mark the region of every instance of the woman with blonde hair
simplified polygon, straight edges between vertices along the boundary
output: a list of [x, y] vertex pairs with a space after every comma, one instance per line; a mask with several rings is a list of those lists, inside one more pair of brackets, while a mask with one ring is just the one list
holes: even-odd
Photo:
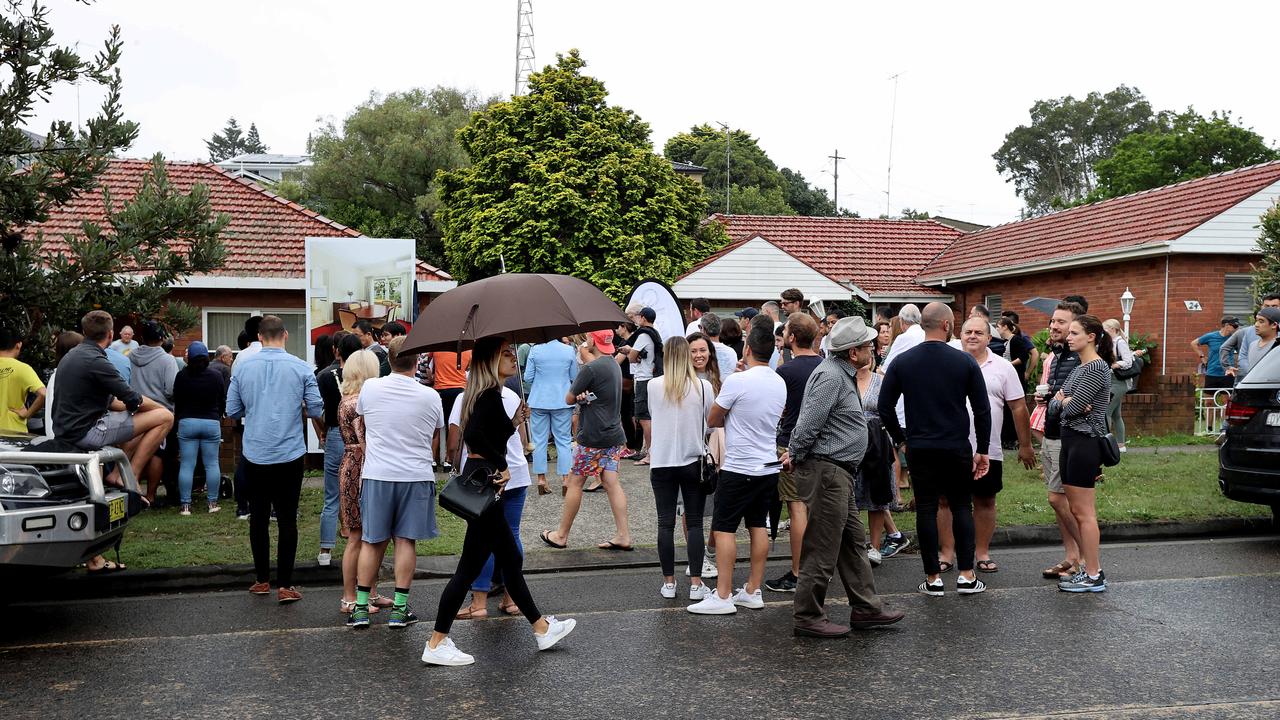
[[[350, 354], [341, 366], [340, 390], [343, 397], [337, 411], [340, 432], [344, 446], [339, 472], [339, 517], [344, 536], [347, 541], [342, 560], [343, 594], [340, 604], [341, 612], [350, 616], [356, 605], [357, 566], [362, 544], [362, 525], [360, 511], [365, 434], [363, 418], [356, 411], [359, 394], [366, 380], [379, 377], [380, 365], [377, 356], [370, 350], [360, 350]], [[376, 593], [376, 584], [369, 600], [369, 613], [377, 613], [381, 608], [392, 606], [392, 600]]]
[[656, 502], [658, 523], [657, 546], [664, 582], [660, 590], [661, 596], [668, 599], [677, 597], [674, 570], [674, 534], [677, 498], [682, 496], [686, 514], [688, 564], [691, 574], [690, 600], [702, 600], [708, 592], [701, 578], [704, 556], [703, 513], [705, 502], [701, 484], [701, 462], [706, 452], [706, 418], [715, 394], [711, 383], [698, 377], [690, 355], [690, 344], [684, 337], [674, 336], [666, 341], [663, 350], [663, 375], [650, 381], [647, 386], [648, 400], [653, 423], [650, 478]]
[[[517, 356], [507, 340], [500, 337], [486, 337], [476, 341], [465, 390], [456, 409], [462, 434], [464, 467], [460, 470], [464, 477], [476, 475], [489, 479], [498, 486], [499, 500], [477, 518], [468, 522], [458, 567], [441, 595], [433, 632], [423, 651], [422, 661], [429, 664], [456, 666], [473, 664], [474, 658], [458, 649], [449, 636], [450, 629], [465, 599], [467, 590], [480, 576], [491, 556], [502, 575], [508, 596], [530, 624], [539, 650], [549, 649], [571, 632], [577, 624], [574, 619], [560, 620], [540, 613], [529, 591], [522, 570], [522, 551], [509, 523], [504, 506], [507, 487], [521, 483], [525, 489], [531, 484], [526, 464], [521, 477], [515, 479], [510, 462], [517, 457], [523, 462], [523, 449], [516, 430], [530, 415], [529, 407], [504, 385], [505, 380], [518, 372]], [[518, 502], [523, 506], [522, 491]]]
[[1130, 391], [1133, 380], [1118, 377], [1114, 371], [1131, 369], [1134, 361], [1134, 354], [1129, 346], [1121, 322], [1112, 318], [1103, 322], [1103, 328], [1111, 338], [1114, 352], [1114, 360], [1111, 364], [1112, 371], [1111, 398], [1107, 412], [1108, 426], [1115, 437], [1121, 452], [1126, 452], [1125, 437], [1125, 427], [1121, 409], [1124, 396]]

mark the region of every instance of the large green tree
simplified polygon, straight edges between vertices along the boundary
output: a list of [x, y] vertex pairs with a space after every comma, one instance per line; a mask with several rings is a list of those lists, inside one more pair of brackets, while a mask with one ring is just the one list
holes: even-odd
[[[76, 327], [83, 313], [101, 307], [120, 317], [139, 314], [160, 318], [179, 331], [195, 323], [195, 309], [167, 301], [169, 285], [190, 273], [214, 269], [221, 263], [224, 250], [218, 236], [227, 219], [211, 214], [206, 187], [196, 185], [188, 195], [179, 194], [168, 181], [159, 155], [136, 196], [122, 204], [105, 192], [106, 218], [85, 218], [77, 233], [65, 236], [66, 250], [50, 244], [32, 226], [48, 219], [52, 211], [83, 193], [98, 191], [97, 180], [112, 154], [128, 148], [139, 132], [136, 124], [123, 119], [120, 103], [122, 80], [117, 66], [122, 46], [119, 29], [114, 26], [101, 51], [91, 58], [82, 58], [74, 48], [56, 45], [47, 10], [36, 2], [28, 6], [9, 0], [0, 13], [0, 145], [0, 308], [0, 321], [24, 338], [23, 358], [40, 368], [48, 365], [53, 333]], [[66, 121], [56, 121], [38, 142], [20, 128], [36, 114], [36, 108], [76, 82], [102, 86], [105, 96], [99, 111], [79, 128]]]
[[1254, 277], [1253, 290], [1256, 297], [1261, 297], [1271, 293], [1280, 292], [1280, 203], [1273, 205], [1261, 218], [1260, 228], [1261, 232], [1257, 244], [1257, 250], [1262, 256], [1260, 262], [1254, 265]]
[[262, 143], [256, 125], [251, 123], [247, 134], [242, 130], [236, 119], [232, 117], [221, 132], [217, 132], [205, 143], [212, 162], [220, 162], [246, 153], [268, 153], [268, 147]]
[[1232, 121], [1230, 112], [1214, 112], [1206, 118], [1189, 108], [1186, 112], [1161, 118], [1160, 127], [1129, 135], [1119, 142], [1111, 156], [1096, 162], [1098, 188], [1090, 199], [1104, 199], [1124, 195], [1275, 159], [1280, 156], [1259, 134]]
[[[457, 133], [471, 118], [473, 113], [497, 100], [481, 98], [472, 92], [443, 87], [372, 96], [352, 112], [339, 127], [329, 122], [311, 139], [312, 165], [302, 176], [297, 199], [337, 221], [376, 237], [414, 237], [420, 259], [438, 266], [445, 265], [444, 248], [434, 214], [438, 208], [437, 173], [463, 167], [469, 162], [457, 139]], [[282, 194], [295, 195], [294, 189], [285, 186]]]
[[463, 281], [496, 274], [504, 260], [507, 271], [568, 273], [591, 281], [613, 297], [620, 298], [636, 280], [650, 276], [670, 280], [712, 250], [707, 238], [724, 236], [698, 232], [706, 202], [700, 185], [675, 173], [668, 162], [654, 153], [648, 124], [631, 111], [608, 103], [604, 83], [583, 73], [585, 61], [575, 49], [529, 79], [528, 93], [478, 112], [457, 135], [472, 164], [440, 174], [440, 209], [435, 217], [443, 230], [448, 269]]
[[1037, 101], [1030, 110], [1031, 121], [1007, 133], [1004, 142], [994, 155], [998, 171], [1014, 184], [1016, 193], [1025, 200], [1027, 215], [1037, 215], [1068, 206], [1089, 195], [1096, 187], [1096, 162], [1111, 155], [1117, 144], [1127, 136], [1155, 128], [1158, 122], [1150, 104], [1139, 90], [1122, 85], [1106, 93], [1091, 92], [1084, 100], [1068, 96], [1056, 99]]

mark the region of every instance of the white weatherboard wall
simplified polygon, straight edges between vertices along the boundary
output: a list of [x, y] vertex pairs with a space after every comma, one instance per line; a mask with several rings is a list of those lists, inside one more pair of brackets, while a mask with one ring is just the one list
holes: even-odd
[[678, 297], [685, 299], [701, 297], [709, 299], [776, 299], [784, 289], [799, 288], [806, 298], [822, 300], [847, 300], [853, 296], [851, 289], [836, 282], [811, 268], [763, 238], [757, 236], [676, 282], [673, 288]]
[[1260, 233], [1258, 227], [1261, 215], [1269, 209], [1280, 195], [1280, 182], [1276, 182], [1240, 202], [1185, 234], [1171, 243], [1172, 252], [1205, 253], [1257, 254], [1256, 243]]

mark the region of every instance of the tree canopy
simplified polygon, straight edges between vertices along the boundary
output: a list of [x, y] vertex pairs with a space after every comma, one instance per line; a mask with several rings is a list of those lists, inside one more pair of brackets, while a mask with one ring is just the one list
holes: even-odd
[[1253, 289], [1255, 296], [1259, 298], [1271, 293], [1280, 292], [1280, 204], [1275, 204], [1262, 216], [1260, 225], [1261, 231], [1256, 247], [1262, 258], [1254, 267]]
[[1280, 154], [1266, 143], [1263, 137], [1252, 130], [1233, 123], [1229, 112], [1213, 112], [1207, 119], [1189, 108], [1186, 112], [1160, 118], [1159, 127], [1129, 135], [1118, 143], [1112, 155], [1097, 162], [1098, 188], [1090, 199], [1106, 199], [1276, 159]]
[[[757, 140], [743, 129], [730, 130], [728, 140], [729, 212], [733, 214], [833, 216], [837, 214], [835, 204], [823, 189], [812, 187], [799, 172], [784, 168], [779, 169], [759, 145]], [[707, 213], [725, 212], [726, 137], [724, 132], [705, 123], [670, 138], [663, 147], [664, 155], [671, 160], [690, 163], [708, 168], [703, 180], [707, 193]]]
[[[0, 258], [0, 320], [23, 339], [23, 358], [37, 367], [48, 366], [54, 332], [75, 328], [84, 313], [101, 307], [119, 317], [156, 316], [179, 332], [197, 322], [195, 309], [167, 300], [170, 284], [189, 273], [212, 270], [222, 263], [224, 251], [219, 235], [228, 218], [212, 216], [206, 187], [197, 184], [187, 196], [177, 192], [167, 179], [162, 158], [156, 157], [135, 198], [120, 204], [104, 190], [105, 222], [84, 218], [78, 234], [65, 236], [66, 251], [50, 246], [42, 234], [29, 228], [48, 219], [52, 211], [80, 195], [97, 190], [97, 180], [112, 154], [128, 148], [137, 135], [137, 125], [122, 118], [120, 103], [122, 80], [117, 66], [123, 44], [118, 27], [113, 27], [103, 49], [91, 59], [82, 58], [75, 49], [55, 45], [46, 9], [34, 3], [28, 12], [10, 0], [0, 16], [0, 46], [10, 50], [0, 55], [0, 66], [15, 78], [0, 95], [0, 230], [4, 248]], [[37, 103], [49, 103], [56, 91], [78, 81], [103, 86], [106, 95], [98, 112], [77, 129], [68, 121], [55, 121], [41, 142], [33, 142], [19, 127], [33, 115]], [[32, 162], [23, 172], [15, 172], [19, 160]]]
[[1014, 184], [1016, 193], [1025, 200], [1028, 215], [1037, 215], [1068, 206], [1089, 195], [1097, 187], [1095, 163], [1110, 156], [1118, 143], [1128, 135], [1153, 129], [1157, 121], [1150, 104], [1138, 89], [1122, 85], [1106, 93], [1091, 92], [1086, 98], [1079, 100], [1071, 96], [1036, 102], [1030, 110], [1031, 122], [1007, 133], [1004, 142], [994, 155], [998, 171]]
[[497, 100], [481, 98], [472, 92], [443, 87], [372, 96], [351, 113], [339, 128], [330, 121], [311, 139], [312, 165], [300, 178], [301, 187], [285, 186], [282, 193], [366, 234], [381, 237], [413, 237], [417, 242], [418, 258], [440, 267], [445, 264], [444, 249], [434, 215], [438, 208], [437, 173], [463, 167], [469, 162], [457, 139], [457, 131], [467, 124], [473, 113]]
[[448, 269], [462, 281], [495, 275], [504, 261], [508, 272], [563, 272], [587, 279], [615, 298], [621, 298], [639, 278], [652, 277], [669, 280], [719, 246], [724, 233], [715, 222], [699, 227], [707, 203], [700, 185], [673, 172], [669, 162], [654, 153], [649, 126], [630, 110], [608, 104], [604, 83], [583, 73], [586, 63], [575, 49], [529, 78], [528, 93], [477, 112], [457, 136], [471, 164], [439, 174], [441, 207], [435, 216], [443, 232]]
[[212, 162], [220, 162], [246, 153], [267, 153], [269, 148], [262, 143], [256, 125], [251, 123], [247, 135], [240, 127], [236, 119], [232, 116], [221, 133], [216, 132], [206, 143], [207, 148]]

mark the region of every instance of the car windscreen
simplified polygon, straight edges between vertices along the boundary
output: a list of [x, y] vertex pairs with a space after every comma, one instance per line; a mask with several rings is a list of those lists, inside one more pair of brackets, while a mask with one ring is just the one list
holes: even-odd
[[1273, 348], [1257, 365], [1253, 366], [1242, 380], [1242, 384], [1260, 384], [1264, 385], [1280, 383], [1280, 348]]

